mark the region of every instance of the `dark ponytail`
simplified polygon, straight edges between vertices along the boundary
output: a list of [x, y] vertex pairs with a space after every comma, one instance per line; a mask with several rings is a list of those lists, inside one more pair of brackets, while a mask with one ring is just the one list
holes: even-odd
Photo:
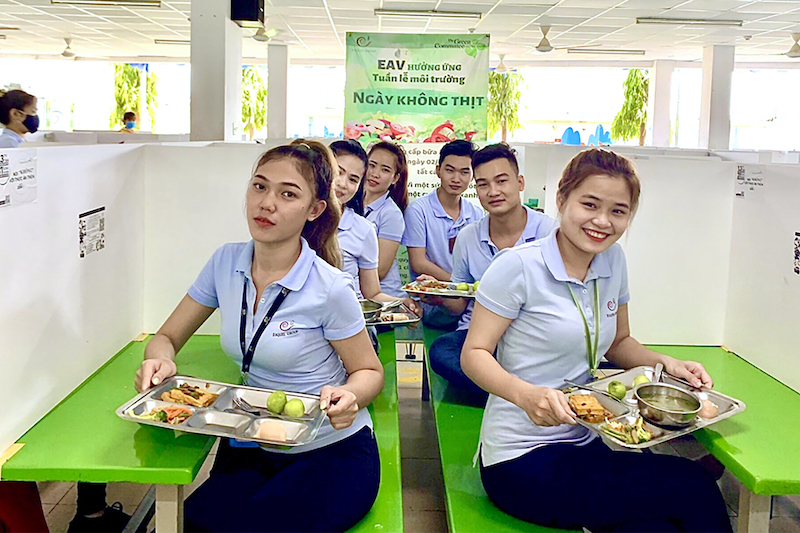
[[293, 161], [297, 170], [306, 180], [312, 188], [316, 199], [326, 201], [327, 206], [324, 212], [314, 220], [306, 222], [302, 235], [319, 257], [336, 268], [341, 268], [341, 255], [337, 235], [339, 221], [341, 217], [341, 211], [333, 193], [332, 180], [334, 172], [338, 172], [338, 166], [332, 153], [326, 146], [318, 142], [296, 139], [289, 145], [280, 146], [272, 149], [263, 154], [256, 164], [256, 169], [271, 161], [287, 158]]
[[26, 107], [34, 103], [35, 97], [27, 92], [20, 90], [12, 90], [5, 93], [0, 92], [0, 124], [8, 125], [10, 121], [10, 111], [13, 109], [17, 109], [21, 111]]
[[399, 145], [385, 141], [381, 141], [371, 146], [369, 153], [371, 155], [377, 150], [384, 150], [394, 155], [396, 163], [396, 174], [399, 178], [397, 182], [390, 187], [390, 196], [403, 213], [408, 205], [408, 168], [406, 156], [404, 149]]

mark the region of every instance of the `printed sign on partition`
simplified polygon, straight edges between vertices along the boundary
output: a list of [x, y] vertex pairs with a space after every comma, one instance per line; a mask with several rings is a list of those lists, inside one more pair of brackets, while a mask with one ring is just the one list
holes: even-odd
[[79, 235], [79, 253], [81, 259], [95, 252], [97, 252], [105, 248], [105, 206], [80, 214], [78, 223]]
[[762, 165], [737, 165], [737, 171], [735, 193], [736, 197], [751, 199], [762, 199], [765, 185], [765, 174], [766, 168]]
[[365, 145], [378, 140], [413, 143], [447, 142], [454, 139], [486, 140], [489, 51], [489, 34], [448, 35], [418, 34], [376, 34], [347, 32], [345, 106], [345, 137], [358, 140]]
[[14, 149], [0, 152], [0, 208], [15, 206], [35, 202], [37, 198], [37, 187], [36, 150], [29, 150]]

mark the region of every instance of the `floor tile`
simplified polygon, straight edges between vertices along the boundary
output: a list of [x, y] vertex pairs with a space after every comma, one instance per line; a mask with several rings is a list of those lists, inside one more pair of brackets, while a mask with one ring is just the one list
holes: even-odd
[[42, 506], [43, 514], [46, 516], [52, 511], [55, 506], [55, 504], [43, 504]]
[[734, 511], [738, 510], [739, 491], [741, 484], [735, 476], [730, 471], [726, 470], [718, 482], [718, 485], [725, 501], [729, 508], [733, 509]]
[[41, 500], [43, 504], [58, 504], [72, 487], [74, 486], [74, 483], [68, 482], [42, 482], [37, 483], [39, 490]]
[[769, 533], [800, 533], [800, 521], [797, 520], [790, 517], [774, 517], [770, 520]]
[[793, 517], [800, 521], [800, 495], [791, 495], [789, 496], [775, 496], [773, 499], [773, 517]]
[[60, 504], [62, 505], [57, 505], [46, 515], [46, 519], [50, 533], [64, 533], [66, 532], [70, 522], [74, 516], [76, 511], [76, 505]]
[[405, 526], [404, 531], [411, 533], [447, 533], [448, 529], [446, 515], [445, 511], [415, 511], [404, 515]]
[[402, 471], [403, 497], [404, 509], [408, 511], [443, 511], [445, 507], [441, 468], [438, 459], [403, 459], [401, 467]]

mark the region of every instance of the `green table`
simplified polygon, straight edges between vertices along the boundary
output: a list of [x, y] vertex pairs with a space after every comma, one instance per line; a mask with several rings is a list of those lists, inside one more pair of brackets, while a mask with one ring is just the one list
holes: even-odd
[[[2, 480], [42, 481], [132, 482], [156, 485], [156, 528], [160, 533], [182, 530], [183, 487], [193, 481], [215, 442], [216, 438], [174, 432], [124, 421], [115, 416], [114, 410], [137, 394], [133, 385], [134, 375], [142, 360], [146, 342], [132, 342], [88, 379], [18, 440], [26, 445], [2, 467]], [[371, 530], [380, 522], [386, 522], [387, 528], [402, 527], [402, 503], [392, 504], [400, 490], [399, 424], [398, 420], [393, 333], [381, 335], [382, 350], [387, 386], [371, 407], [382, 462], [382, 478], [378, 501], [373, 509], [354, 530]], [[193, 336], [177, 358], [179, 373], [232, 383], [238, 382], [240, 375], [237, 366], [221, 352], [218, 336]]]

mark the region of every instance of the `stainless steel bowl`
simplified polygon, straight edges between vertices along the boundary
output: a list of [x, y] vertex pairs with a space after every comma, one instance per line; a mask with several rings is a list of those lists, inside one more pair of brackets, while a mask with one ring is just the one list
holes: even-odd
[[383, 305], [380, 303], [369, 300], [360, 300], [360, 302], [365, 319], [369, 320], [375, 318], [379, 315]]
[[[640, 414], [648, 421], [659, 426], [670, 428], [678, 428], [690, 425], [696, 417], [702, 406], [702, 402], [696, 394], [673, 385], [662, 383], [644, 383], [634, 388], [634, 397], [636, 398]], [[673, 405], [679, 403], [685, 403], [685, 406]]]

